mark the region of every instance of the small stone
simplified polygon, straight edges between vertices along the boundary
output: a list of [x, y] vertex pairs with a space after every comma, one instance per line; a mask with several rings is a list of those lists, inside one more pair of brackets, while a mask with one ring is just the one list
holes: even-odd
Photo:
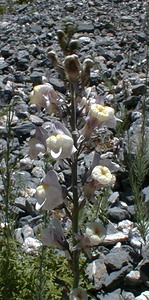
[[110, 293], [100, 294], [99, 292], [99, 299], [97, 294], [97, 299], [102, 300], [120, 300], [120, 296], [121, 290], [119, 289], [115, 291]]
[[81, 44], [88, 44], [92, 41], [91, 40], [89, 37], [81, 36], [83, 37], [79, 37], [79, 39], [78, 39]]
[[140, 266], [140, 276], [143, 282], [148, 286], [149, 286], [149, 258], [147, 258], [143, 260]]
[[106, 256], [104, 261], [106, 266], [108, 270], [108, 271], [112, 271], [120, 269], [125, 265], [127, 265], [130, 260], [129, 253], [124, 250], [120, 248], [115, 248], [113, 249], [112, 249], [110, 253], [106, 255]]
[[27, 237], [34, 237], [34, 231], [33, 230], [30, 226], [26, 224], [26, 226], [25, 224], [22, 228], [22, 234], [25, 240]]
[[33, 85], [37, 85], [42, 83], [42, 78], [44, 74], [42, 72], [34, 71], [33, 72], [30, 77], [31, 81], [33, 84]]
[[136, 96], [143, 95], [144, 95], [144, 94], [146, 90], [146, 88], [145, 84], [139, 84], [132, 86], [132, 94]]
[[142, 191], [143, 195], [144, 193], [145, 198], [145, 202], [149, 205], [149, 186], [145, 187]]
[[108, 203], [112, 204], [116, 203], [119, 198], [119, 193], [117, 192], [113, 192], [115, 193], [112, 193], [108, 199]]
[[79, 22], [77, 23], [78, 25], [77, 31], [80, 32], [89, 32], [87, 33], [92, 32], [94, 31], [94, 27], [92, 23], [91, 21], [91, 23], [83, 22]]
[[44, 122], [41, 118], [35, 115], [30, 115], [29, 118], [30, 121], [37, 126], [41, 126]]
[[15, 231], [15, 235], [16, 239], [19, 243], [23, 244], [22, 230], [22, 228], [16, 228]]
[[44, 170], [40, 167], [37, 166], [32, 169], [32, 174], [34, 177], [41, 178], [45, 176], [45, 174]]
[[26, 158], [20, 159], [20, 169], [24, 171], [26, 171], [31, 170], [33, 166], [33, 162], [32, 161], [29, 157], [24, 157]]
[[30, 122], [25, 122], [24, 124], [18, 125], [13, 127], [13, 131], [16, 137], [17, 136], [18, 138], [23, 137], [28, 137], [30, 136], [30, 132], [34, 129], [35, 126]]
[[129, 220], [124, 220], [120, 222], [119, 221], [117, 228], [119, 229], [117, 230], [121, 230], [124, 234], [129, 234], [130, 229], [134, 228], [133, 227], [133, 222]]
[[102, 244], [106, 246], [109, 245], [114, 245], [118, 242], [126, 242], [128, 239], [128, 235], [126, 234], [121, 233], [123, 232], [116, 232], [118, 233], [108, 234], [107, 234], [105, 238], [102, 243]]
[[128, 284], [133, 286], [137, 286], [137, 285], [142, 283], [142, 281], [140, 275], [140, 271], [136, 270], [132, 270], [131, 272], [127, 274], [125, 279], [127, 283]]
[[116, 288], [117, 284], [117, 281], [119, 285], [123, 284], [126, 274], [131, 271], [132, 268], [133, 267], [128, 264], [128, 265], [122, 267], [120, 270], [112, 272], [108, 275], [107, 275], [103, 284], [103, 287], [107, 289], [111, 289], [109, 290]]
[[135, 300], [135, 298], [134, 294], [130, 292], [122, 291], [122, 294], [123, 300]]
[[97, 289], [101, 288], [103, 282], [107, 274], [106, 264], [105, 266], [104, 261], [101, 257], [101, 259], [94, 260], [92, 263], [88, 264], [87, 269], [87, 271], [89, 279], [92, 283], [93, 280], [96, 288]]
[[15, 107], [15, 112], [17, 117], [20, 118], [25, 118], [29, 116], [27, 109], [28, 111], [28, 105], [22, 102], [23, 103], [17, 103]]
[[140, 253], [143, 243], [144, 245], [144, 242], [140, 234], [139, 230], [135, 227], [136, 228], [132, 228], [129, 233], [129, 237], [131, 246], [132, 246], [137, 250], [135, 251], [139, 251]]
[[117, 221], [121, 221], [125, 219], [128, 219], [129, 217], [129, 213], [127, 212], [128, 211], [119, 207], [113, 207], [108, 209], [108, 213], [111, 219]]
[[75, 9], [75, 7], [72, 2], [67, 2], [64, 7], [66, 11], [71, 12], [73, 12]]
[[140, 296], [136, 297], [135, 300], [147, 300], [149, 297], [149, 291], [146, 291], [142, 292]]
[[62, 93], [65, 93], [66, 89], [63, 81], [59, 79], [52, 77], [50, 77], [49, 82], [50, 83], [53, 85], [54, 89]]

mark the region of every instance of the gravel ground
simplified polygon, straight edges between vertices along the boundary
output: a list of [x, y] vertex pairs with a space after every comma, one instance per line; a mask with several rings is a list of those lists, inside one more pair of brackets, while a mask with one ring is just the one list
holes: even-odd
[[[30, 244], [30, 249], [36, 242], [33, 225], [39, 217], [34, 208], [36, 201], [33, 195], [36, 187], [43, 175], [42, 164], [33, 162], [27, 155], [27, 142], [35, 126], [41, 126], [44, 121], [49, 121], [50, 117], [36, 111], [35, 106], [29, 106], [29, 95], [34, 85], [41, 84], [44, 75], [58, 92], [65, 95], [65, 85], [54, 69], [52, 64], [47, 55], [48, 49], [55, 50], [61, 60], [63, 57], [57, 39], [56, 32], [60, 27], [63, 18], [68, 17], [76, 22], [78, 26], [75, 36], [79, 41], [81, 46], [79, 53], [80, 62], [85, 58], [91, 58], [94, 62], [90, 78], [90, 85], [95, 86], [99, 94], [107, 104], [111, 105], [115, 108], [118, 117], [122, 117], [122, 111], [125, 111], [125, 122], [122, 136], [113, 152], [117, 150], [119, 161], [121, 154], [125, 156], [125, 146], [127, 149], [127, 131], [130, 135], [131, 154], [135, 153], [137, 148], [142, 120], [142, 105], [146, 93], [147, 71], [148, 23], [148, 16], [145, 12], [147, 5], [146, 1], [93, 0], [71, 1], [52, 0], [47, 2], [43, 0], [19, 5], [14, 4], [12, 13], [1, 15], [0, 26], [0, 104], [2, 114], [0, 121], [0, 153], [1, 157], [6, 145], [7, 136], [6, 123], [6, 117], [3, 107], [10, 103], [10, 99], [15, 99], [14, 115], [12, 122], [12, 129], [14, 136], [11, 154], [11, 161], [17, 161], [19, 177], [25, 178], [26, 185], [15, 201], [17, 217], [17, 238], [23, 243], [25, 251], [29, 252], [28, 239], [30, 235], [23, 232], [30, 232], [32, 227], [32, 240]], [[108, 226], [108, 234], [102, 245], [98, 249], [101, 254], [94, 262], [96, 269], [94, 276], [94, 282], [97, 298], [101, 300], [119, 300], [119, 293], [123, 296], [124, 300], [146, 300], [145, 295], [149, 297], [148, 287], [149, 277], [149, 236], [142, 248], [143, 241], [137, 229], [134, 216], [134, 204], [126, 170], [120, 170], [117, 176], [117, 183], [110, 200], [110, 206], [108, 212], [108, 217], [111, 222]], [[148, 208], [149, 198], [148, 173], [141, 189]], [[146, 130], [147, 136], [149, 131], [149, 98], [147, 93], [146, 102]], [[93, 268], [92, 262], [88, 267], [88, 272], [91, 282], [93, 277]], [[90, 161], [90, 156], [86, 156], [86, 160]], [[3, 191], [2, 180], [0, 186]]]

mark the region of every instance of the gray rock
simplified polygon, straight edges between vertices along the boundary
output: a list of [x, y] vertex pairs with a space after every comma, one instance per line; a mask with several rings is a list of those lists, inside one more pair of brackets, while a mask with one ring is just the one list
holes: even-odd
[[78, 26], [77, 31], [80, 32], [89, 32], [87, 33], [92, 32], [94, 31], [94, 27], [92, 22], [88, 23], [90, 22], [86, 23], [88, 22], [80, 22], [80, 20], [77, 24]]
[[149, 296], [149, 291], [146, 291], [142, 292], [139, 296], [134, 299], [136, 300], [148, 300]]
[[63, 81], [59, 79], [52, 77], [49, 78], [49, 83], [52, 84], [55, 89], [56, 90], [62, 93], [65, 93], [66, 89]]
[[134, 294], [130, 292], [122, 291], [122, 294], [123, 300], [135, 300], [135, 298]]
[[33, 85], [37, 85], [42, 83], [42, 78], [44, 74], [44, 73], [36, 71], [33, 71], [30, 77], [31, 81], [33, 84]]
[[129, 255], [128, 252], [120, 248], [115, 248], [111, 250], [111, 252], [106, 255], [104, 261], [106, 266], [108, 270], [109, 271], [111, 272], [112, 271], [121, 269], [124, 265], [127, 265], [130, 261], [131, 260]]
[[92, 263], [88, 264], [87, 269], [88, 277], [91, 282], [95, 282], [94, 283], [96, 289], [100, 289], [101, 288], [104, 281], [106, 277], [107, 273], [106, 265], [104, 263], [104, 258], [101, 258], [94, 260]]
[[149, 258], [147, 258], [143, 260], [140, 266], [140, 277], [143, 282], [149, 287]]
[[17, 117], [21, 119], [22, 118], [24, 118], [29, 117], [28, 110], [28, 105], [23, 102], [21, 103], [17, 103], [15, 106], [15, 112]]
[[18, 138], [30, 136], [30, 132], [36, 127], [30, 122], [24, 122], [23, 124], [15, 126], [11, 129], [13, 130], [15, 136], [19, 137]]
[[129, 219], [129, 215], [128, 211], [119, 207], [113, 207], [108, 209], [108, 214], [111, 219], [115, 221], [121, 221], [125, 219]]
[[142, 282], [140, 274], [140, 271], [136, 270], [132, 270], [131, 272], [127, 274], [125, 278], [125, 283], [126, 281], [127, 285], [136, 286], [140, 285]]
[[145, 95], [144, 94], [146, 90], [146, 88], [145, 84], [140, 84], [132, 86], [132, 91], [133, 95], [137, 96], [141, 95]]
[[121, 290], [119, 289], [115, 291], [107, 294], [100, 294], [100, 292], [97, 296], [97, 299], [102, 300], [120, 300], [120, 296]]
[[66, 11], [71, 12], [72, 12], [76, 9], [73, 3], [71, 2], [67, 2], [64, 7]]
[[118, 281], [119, 286], [124, 285], [124, 280], [126, 275], [131, 271], [132, 267], [132, 266], [128, 264], [128, 265], [122, 267], [120, 270], [116, 271], [113, 272], [106, 276], [105, 280], [103, 284], [103, 287], [107, 289], [108, 290], [112, 290], [117, 287], [117, 283]]

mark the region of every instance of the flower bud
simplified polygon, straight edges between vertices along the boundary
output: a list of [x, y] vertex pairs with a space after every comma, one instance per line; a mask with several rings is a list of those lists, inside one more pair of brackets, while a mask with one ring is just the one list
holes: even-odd
[[78, 56], [75, 54], [71, 55], [66, 56], [64, 63], [64, 66], [66, 74], [67, 77], [70, 82], [70, 83], [75, 84], [79, 83], [80, 77], [80, 73], [81, 67]]
[[87, 300], [88, 298], [86, 292], [81, 288], [76, 288], [70, 293], [69, 298], [69, 300]]

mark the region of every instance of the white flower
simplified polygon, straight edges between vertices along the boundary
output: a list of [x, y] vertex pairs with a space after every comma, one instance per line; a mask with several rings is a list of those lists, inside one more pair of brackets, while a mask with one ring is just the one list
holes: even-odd
[[63, 203], [62, 189], [60, 183], [59, 185], [58, 179], [56, 173], [52, 170], [50, 171], [49, 171], [43, 180], [42, 184], [37, 187], [35, 196], [38, 202], [36, 204], [36, 210], [42, 209], [47, 210], [52, 210], [59, 206], [59, 205]]
[[71, 135], [69, 131], [64, 125], [59, 122], [55, 122], [55, 124], [53, 124], [53, 132], [46, 140], [47, 150], [50, 154], [53, 159], [64, 159], [71, 156], [76, 150], [76, 149], [73, 144], [73, 140]]
[[59, 249], [64, 250], [66, 245], [66, 243], [64, 235], [60, 221], [56, 218], [54, 217], [51, 221], [49, 226], [43, 230], [41, 234], [41, 238], [42, 244], [48, 246], [53, 247], [57, 247]]
[[58, 101], [58, 96], [52, 85], [48, 83], [46, 83], [44, 84], [38, 85], [34, 87], [33, 91], [30, 94], [30, 101], [32, 104], [36, 104], [39, 108], [40, 107], [46, 108], [49, 113], [51, 113], [54, 111], [55, 107], [55, 104], [57, 107]]
[[98, 165], [99, 166], [95, 166], [92, 171], [91, 175], [92, 179], [94, 179], [97, 183], [98, 184], [99, 184], [104, 187], [106, 186], [110, 186], [110, 185], [114, 184], [115, 180], [115, 176], [112, 174], [108, 168], [104, 166]]
[[52, 158], [56, 159], [60, 158], [63, 159], [69, 157], [73, 152], [74, 154], [73, 140], [72, 138], [64, 134], [52, 134], [46, 141], [47, 147], [47, 151], [51, 153]]
[[76, 288], [70, 293], [69, 298], [69, 300], [87, 300], [88, 298], [86, 292], [81, 288]]
[[89, 224], [87, 228], [86, 229], [84, 236], [84, 237], [88, 238], [89, 242], [89, 246], [97, 246], [104, 238], [106, 234], [106, 230], [104, 226], [99, 222], [94, 222], [90, 224]]

